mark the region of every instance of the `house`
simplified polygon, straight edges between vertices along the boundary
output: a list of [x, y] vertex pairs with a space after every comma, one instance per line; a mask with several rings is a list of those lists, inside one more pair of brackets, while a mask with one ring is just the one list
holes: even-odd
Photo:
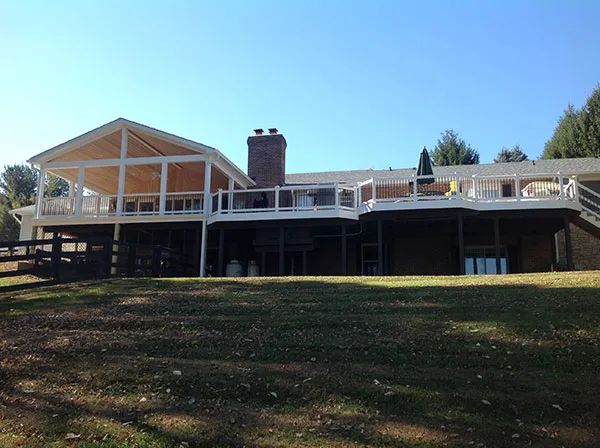
[[277, 129], [257, 130], [248, 139], [248, 169], [245, 173], [217, 149], [121, 118], [32, 157], [29, 162], [44, 174], [51, 173], [69, 181], [70, 189], [67, 197], [44, 197], [44, 184], [40, 180], [35, 206], [13, 211], [22, 223], [21, 239], [56, 234], [78, 236], [105, 235], [119, 241], [163, 245], [189, 259], [191, 268], [182, 275], [280, 275], [331, 275], [470, 274], [547, 271], [555, 269], [600, 269], [600, 158], [527, 161], [513, 163], [434, 167], [434, 176], [416, 177], [414, 169], [340, 171], [287, 174], [285, 162], [287, 141]]

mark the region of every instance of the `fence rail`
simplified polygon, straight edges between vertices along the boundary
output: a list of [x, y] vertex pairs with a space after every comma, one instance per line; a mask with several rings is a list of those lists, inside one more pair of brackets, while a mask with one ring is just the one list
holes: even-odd
[[[17, 277], [32, 275], [37, 277], [45, 283], [55, 283], [90, 278], [101, 278], [115, 275], [128, 277], [137, 276], [164, 276], [193, 275], [195, 266], [193, 261], [177, 251], [162, 246], [114, 241], [108, 237], [82, 238], [64, 238], [56, 236], [50, 239], [42, 239], [19, 241], [0, 242], [0, 278]], [[22, 285], [11, 285], [11, 290]]]

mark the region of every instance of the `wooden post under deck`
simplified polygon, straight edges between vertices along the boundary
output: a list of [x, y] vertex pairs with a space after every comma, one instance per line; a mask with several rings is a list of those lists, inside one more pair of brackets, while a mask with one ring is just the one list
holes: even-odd
[[464, 246], [463, 223], [463, 216], [459, 215], [457, 218], [457, 231], [458, 235], [459, 257], [459, 271], [461, 275], [465, 275], [465, 259]]
[[341, 228], [341, 274], [343, 275], [347, 275], [347, 242], [346, 225], [342, 225]]
[[573, 258], [572, 253], [572, 245], [570, 227], [570, 223], [568, 215], [565, 215], [563, 221], [565, 241], [565, 252], [566, 258], [567, 270], [571, 271], [574, 270]]
[[283, 276], [285, 271], [284, 266], [284, 228], [282, 225], [279, 229], [279, 269], [278, 267], [279, 276]]
[[224, 229], [220, 227], [219, 231], [218, 252], [218, 258], [217, 265], [216, 274], [219, 278], [223, 276], [224, 250]]
[[496, 274], [501, 274], [501, 267], [500, 244], [500, 239], [499, 222], [499, 218], [494, 218], [494, 236], [495, 256], [496, 270]]
[[383, 262], [383, 222], [381, 219], [377, 221], [377, 234], [378, 256], [378, 275], [384, 275]]

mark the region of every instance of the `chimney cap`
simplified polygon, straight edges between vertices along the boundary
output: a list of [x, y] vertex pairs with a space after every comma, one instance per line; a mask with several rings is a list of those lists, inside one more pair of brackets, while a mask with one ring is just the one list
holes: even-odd
[[278, 129], [276, 128], [270, 128], [269, 129], [268, 128], [269, 134], [273, 135], [278, 133]]
[[256, 135], [263, 135], [264, 131], [262, 128], [256, 128], [258, 129], [254, 129], [255, 136]]

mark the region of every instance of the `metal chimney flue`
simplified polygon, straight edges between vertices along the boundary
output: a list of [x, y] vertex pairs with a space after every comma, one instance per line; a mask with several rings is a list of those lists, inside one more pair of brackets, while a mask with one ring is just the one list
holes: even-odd
[[264, 134], [264, 130], [260, 128], [256, 129], [254, 129], [254, 131], [255, 135], [259, 136]]

